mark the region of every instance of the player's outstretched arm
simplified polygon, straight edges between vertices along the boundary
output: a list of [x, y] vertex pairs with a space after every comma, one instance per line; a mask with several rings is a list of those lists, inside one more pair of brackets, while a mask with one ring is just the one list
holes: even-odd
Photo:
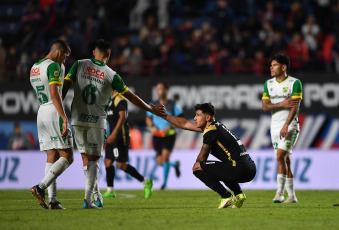
[[262, 102], [262, 107], [263, 111], [267, 112], [270, 111], [282, 109], [289, 109], [295, 107], [299, 104], [299, 101], [295, 99], [290, 99], [288, 95], [282, 102], [276, 104], [272, 104], [270, 99], [263, 99]]
[[58, 87], [60, 87], [56, 84], [51, 84], [50, 87], [51, 99], [60, 116], [63, 120], [63, 125], [62, 138], [64, 138], [68, 135], [69, 129], [68, 124], [68, 120], [63, 107], [62, 102], [60, 95], [58, 91]]
[[202, 132], [203, 131], [199, 128], [196, 127], [198, 126], [194, 123], [189, 121], [184, 118], [180, 117], [176, 117], [166, 114], [163, 118], [177, 127], [181, 128], [182, 129], [198, 132]]
[[153, 105], [151, 106], [146, 103], [140, 98], [130, 90], [129, 90], [122, 95], [135, 105], [142, 109], [146, 111], [148, 111], [158, 116], [164, 116], [166, 113], [163, 105], [156, 105], [158, 106]]

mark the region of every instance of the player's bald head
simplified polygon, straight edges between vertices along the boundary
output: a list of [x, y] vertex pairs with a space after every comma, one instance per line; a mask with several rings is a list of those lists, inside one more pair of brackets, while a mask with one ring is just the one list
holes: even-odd
[[60, 40], [56, 40], [52, 43], [50, 51], [53, 51], [54, 52], [62, 49], [63, 53], [67, 55], [68, 56], [70, 55], [71, 51], [71, 50], [69, 46], [66, 41]]
[[104, 40], [104, 39], [100, 39], [96, 42], [95, 46], [95, 50], [96, 50], [101, 53], [106, 57], [111, 53], [110, 43]]

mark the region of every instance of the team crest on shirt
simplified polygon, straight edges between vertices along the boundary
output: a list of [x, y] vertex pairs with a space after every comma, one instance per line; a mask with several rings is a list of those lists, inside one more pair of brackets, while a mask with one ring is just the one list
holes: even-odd
[[283, 90], [284, 93], [286, 93], [288, 89], [288, 87], [284, 87]]
[[291, 143], [289, 142], [287, 142], [286, 145], [287, 148], [290, 148]]
[[57, 77], [59, 76], [59, 71], [54, 71], [54, 76]]

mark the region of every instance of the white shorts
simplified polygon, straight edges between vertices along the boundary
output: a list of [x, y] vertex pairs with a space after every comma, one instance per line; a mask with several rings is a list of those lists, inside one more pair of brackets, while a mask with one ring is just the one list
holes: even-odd
[[292, 129], [288, 131], [288, 134], [286, 138], [284, 137], [280, 138], [280, 134], [281, 128], [280, 130], [278, 129], [272, 130], [271, 128], [271, 138], [275, 154], [277, 157], [277, 150], [280, 149], [287, 151], [290, 154], [292, 154], [292, 149], [294, 146], [298, 138], [299, 134], [299, 129]]
[[53, 104], [46, 105], [40, 106], [38, 111], [37, 118], [37, 125], [38, 135], [39, 139], [40, 151], [43, 151], [53, 149], [64, 149], [73, 148], [73, 139], [72, 134], [70, 130], [68, 136], [65, 138], [61, 138], [63, 120], [62, 120]]
[[73, 125], [74, 136], [78, 151], [81, 153], [89, 155], [102, 156], [102, 152], [107, 136], [106, 129], [89, 127], [85, 126], [81, 126]]

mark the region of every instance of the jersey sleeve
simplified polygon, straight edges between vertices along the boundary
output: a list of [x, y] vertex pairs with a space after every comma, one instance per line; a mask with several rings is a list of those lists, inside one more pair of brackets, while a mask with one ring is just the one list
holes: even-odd
[[212, 145], [216, 142], [217, 138], [217, 130], [210, 130], [206, 132], [203, 136], [203, 143], [208, 145]]
[[127, 105], [128, 107], [127, 102], [126, 100], [121, 100], [118, 104], [116, 108], [117, 108], [117, 111], [127, 111]]
[[177, 104], [179, 103], [175, 103], [174, 108], [174, 116], [179, 117], [183, 116], [183, 112], [182, 108]]
[[47, 70], [47, 74], [49, 82], [49, 85], [56, 84], [60, 86], [62, 83], [60, 75], [61, 71], [59, 64], [55, 62], [54, 62], [48, 66]]
[[270, 97], [267, 86], [267, 80], [264, 85], [264, 90], [262, 98], [262, 100], [269, 99], [270, 99]]
[[66, 74], [65, 80], [67, 80], [71, 82], [73, 85], [76, 81], [76, 76], [78, 68], [79, 63], [78, 62], [77, 60], [72, 66], [70, 70], [67, 75]]
[[120, 94], [124, 95], [122, 94], [126, 93], [129, 89], [125, 84], [120, 76], [116, 73], [113, 78], [112, 84], [112, 88], [115, 90], [117, 90]]
[[301, 99], [302, 101], [302, 85], [300, 80], [296, 80], [293, 85], [292, 93], [291, 98], [294, 99]]

